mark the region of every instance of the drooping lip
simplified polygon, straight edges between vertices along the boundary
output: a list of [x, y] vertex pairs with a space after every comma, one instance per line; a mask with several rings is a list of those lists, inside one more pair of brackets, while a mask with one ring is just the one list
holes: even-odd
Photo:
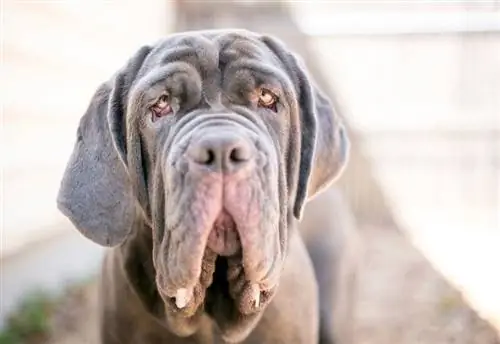
[[237, 224], [234, 219], [227, 210], [223, 209], [222, 210], [214, 222], [209, 234], [207, 242], [207, 247], [217, 254], [226, 257], [232, 256], [240, 252], [242, 248], [241, 246], [240, 233], [239, 235]]
[[[260, 186], [259, 181], [251, 181], [253, 175], [248, 178], [230, 178], [217, 174], [192, 175], [188, 180], [190, 187], [179, 195], [180, 199], [171, 197], [166, 201], [165, 207], [168, 214], [168, 231], [169, 235], [165, 236], [165, 251], [168, 257], [160, 256], [161, 274], [165, 277], [162, 282], [169, 297], [175, 297], [178, 290], [184, 288], [192, 290], [199, 282], [200, 276], [206, 269], [205, 252], [210, 251], [221, 257], [233, 258], [240, 264], [246, 280], [253, 283], [265, 283], [273, 268], [276, 225], [279, 221], [274, 211], [276, 207], [274, 193], [268, 195]], [[173, 211], [180, 208], [184, 211]], [[172, 180], [172, 185], [178, 181]], [[265, 200], [266, 206], [262, 207]]]

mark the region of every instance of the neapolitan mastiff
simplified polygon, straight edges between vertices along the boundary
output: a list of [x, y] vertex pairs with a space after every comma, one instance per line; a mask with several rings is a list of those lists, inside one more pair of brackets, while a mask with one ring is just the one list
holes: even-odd
[[[100, 245], [111, 247], [105, 256], [100, 286], [100, 338], [103, 344], [204, 343], [341, 343], [348, 337], [354, 273], [349, 261], [349, 241], [351, 236], [337, 216], [343, 216], [335, 206], [336, 190], [329, 187], [342, 171], [348, 156], [348, 141], [344, 128], [325, 97], [312, 82], [300, 60], [276, 38], [243, 30], [209, 30], [174, 34], [150, 46], [144, 46], [109, 80], [98, 88], [80, 122], [73, 152], [63, 177], [58, 197], [58, 207], [86, 237]], [[307, 202], [304, 218], [299, 224]]]

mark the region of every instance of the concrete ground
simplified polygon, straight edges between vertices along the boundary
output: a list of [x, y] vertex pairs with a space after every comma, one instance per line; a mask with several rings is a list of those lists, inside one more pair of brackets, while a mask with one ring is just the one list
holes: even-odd
[[[358, 293], [357, 313], [355, 326], [356, 344], [418, 344], [500, 344], [500, 336], [468, 306], [464, 302], [459, 292], [451, 287], [408, 242], [398, 231], [385, 228], [363, 228], [364, 254]], [[81, 291], [75, 292], [60, 307], [53, 320], [54, 328], [53, 339], [46, 344], [73, 344], [96, 343], [96, 287], [92, 285]]]

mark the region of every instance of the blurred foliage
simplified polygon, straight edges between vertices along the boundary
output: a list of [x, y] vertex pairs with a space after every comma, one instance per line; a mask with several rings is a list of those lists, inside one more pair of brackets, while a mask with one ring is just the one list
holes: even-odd
[[8, 320], [5, 328], [0, 334], [0, 344], [25, 344], [38, 343], [48, 338], [50, 330], [50, 316], [55, 307], [56, 300], [45, 293], [41, 292], [36, 292], [25, 299], [20, 306], [17, 312], [10, 316]]
[[[95, 276], [92, 276], [69, 282], [64, 289], [61, 295], [55, 296], [43, 291], [36, 291], [28, 295], [13, 314], [8, 318], [5, 328], [0, 331], [0, 344], [35, 344], [46, 343], [50, 336], [54, 325], [54, 321], [60, 321], [70, 322], [74, 320], [72, 316], [66, 312], [56, 316], [62, 306], [68, 303], [68, 300], [81, 300], [82, 294], [86, 287], [95, 281]], [[66, 319], [57, 319], [63, 317]]]

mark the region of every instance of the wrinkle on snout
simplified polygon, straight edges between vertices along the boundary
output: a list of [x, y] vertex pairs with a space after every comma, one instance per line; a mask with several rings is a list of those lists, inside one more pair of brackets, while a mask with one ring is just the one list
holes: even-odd
[[206, 109], [204, 110], [197, 110], [183, 116], [178, 120], [172, 133], [167, 140], [166, 145], [169, 149], [184, 137], [187, 137], [204, 130], [209, 131], [218, 131], [221, 126], [231, 126], [240, 130], [246, 131], [245, 135], [250, 135], [250, 137], [255, 138], [261, 137], [264, 130], [267, 136], [267, 129], [265, 125], [257, 121], [251, 116], [245, 116], [231, 112], [228, 108], [225, 112], [213, 112], [213, 110]]

